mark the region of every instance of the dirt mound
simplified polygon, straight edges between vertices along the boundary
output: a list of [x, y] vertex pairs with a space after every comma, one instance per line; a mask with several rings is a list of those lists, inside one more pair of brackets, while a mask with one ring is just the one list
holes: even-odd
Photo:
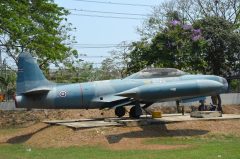
[[[107, 148], [117, 150], [139, 149], [144, 150], [149, 149], [153, 150], [166, 149], [175, 149], [184, 147], [188, 147], [188, 145], [153, 145], [144, 143], [146, 139], [170, 136], [185, 137], [191, 136], [204, 137], [207, 135], [218, 133], [223, 134], [230, 134], [239, 136], [240, 132], [240, 127], [239, 120], [215, 121], [190, 121], [186, 122], [161, 125], [157, 125], [138, 127], [109, 127], [101, 128], [83, 129], [76, 131], [63, 126], [50, 126], [39, 121], [50, 119], [68, 119], [93, 118], [114, 117], [114, 111], [88, 110], [33, 110], [31, 111], [0, 111], [0, 124], [2, 128], [0, 131], [0, 143], [5, 144], [24, 144], [30, 147], [59, 147], [100, 145]], [[224, 113], [240, 113], [240, 106], [224, 106]]]
[[58, 120], [65, 119], [71, 119], [90, 118], [97, 118], [114, 117], [114, 110], [107, 110], [109, 111], [103, 110], [32, 110], [30, 111], [20, 110], [18, 111], [0, 111], [0, 127], [22, 126], [25, 126], [30, 125], [34, 123], [37, 123], [44, 120], [49, 120], [54, 119]]
[[97, 128], [77, 130], [78, 131], [62, 126], [50, 126], [46, 124], [40, 123], [29, 126], [22, 128], [18, 128], [17, 131], [11, 131], [7, 133], [2, 133], [0, 130], [0, 143], [5, 144], [24, 144], [29, 147], [40, 147], [44, 148], [51, 147], [59, 147], [80, 146], [84, 146], [86, 145], [91, 146], [100, 145], [103, 147], [116, 150], [141, 149], [141, 150], [148, 149], [154, 150], [165, 149], [173, 149], [185, 147], [188, 147], [188, 145], [151, 145], [144, 143], [146, 139], [164, 137], [184, 137], [195, 136], [204, 138], [205, 136], [210, 135], [215, 133], [224, 134], [240, 135], [240, 129], [239, 120], [229, 120], [227, 121], [191, 121], [182, 123], [178, 123], [162, 125], [157, 125], [138, 127], [117, 127]]
[[240, 105], [226, 105], [228, 106], [223, 106], [223, 112], [226, 114], [240, 114]]
[[[109, 110], [81, 110], [78, 109], [74, 110], [35, 110], [27, 111], [23, 110], [13, 111], [0, 111], [0, 127], [22, 126], [26, 126], [45, 120], [49, 120], [54, 119], [58, 120], [65, 119], [71, 119], [92, 118], [98, 118], [115, 117], [114, 111], [113, 109]], [[232, 105], [228, 106], [223, 106], [223, 112], [227, 114], [240, 114], [240, 105]], [[150, 112], [158, 110], [164, 113], [176, 113], [176, 111], [175, 107], [164, 107], [162, 108], [156, 107], [150, 109]], [[129, 111], [129, 109], [126, 110]], [[128, 114], [125, 115], [128, 116]]]

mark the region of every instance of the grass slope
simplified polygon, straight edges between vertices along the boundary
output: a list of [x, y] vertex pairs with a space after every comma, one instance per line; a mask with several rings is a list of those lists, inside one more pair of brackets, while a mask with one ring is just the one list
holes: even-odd
[[142, 158], [146, 159], [150, 158], [169, 159], [214, 159], [220, 158], [235, 159], [240, 158], [240, 138], [235, 136], [227, 135], [212, 134], [204, 137], [164, 137], [156, 138], [145, 140], [144, 144], [148, 144], [155, 145], [153, 144], [170, 145], [189, 145], [189, 148], [183, 148], [171, 150], [111, 150], [100, 147], [102, 146], [88, 147], [78, 147], [56, 148], [31, 148], [26, 145], [22, 144], [0, 144], [0, 159], [52, 159], [78, 159], [82, 158], [95, 159], [97, 158], [102, 159], [120, 159], [124, 158], [129, 159], [137, 159]]

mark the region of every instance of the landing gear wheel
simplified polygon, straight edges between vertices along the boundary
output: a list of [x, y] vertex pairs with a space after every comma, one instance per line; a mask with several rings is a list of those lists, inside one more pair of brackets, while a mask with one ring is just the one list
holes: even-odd
[[204, 105], [200, 105], [198, 108], [198, 111], [205, 111], [205, 106]]
[[217, 110], [222, 112], [223, 113], [222, 105], [221, 102], [222, 104], [221, 99], [220, 95], [217, 95], [218, 103], [218, 105]]
[[123, 107], [117, 107], [115, 110], [115, 115], [119, 117], [123, 117], [125, 115], [126, 111], [127, 110]]
[[142, 110], [140, 106], [141, 105], [137, 106], [133, 106], [130, 110], [129, 115], [131, 118], [136, 118], [136, 119], [140, 118], [140, 117], [142, 114]]
[[206, 111], [205, 100], [200, 100], [199, 102], [201, 103], [198, 108], [198, 111]]
[[212, 103], [215, 105], [217, 105], [217, 111], [221, 111], [223, 114], [222, 106], [221, 102], [222, 104], [220, 95], [217, 95], [215, 96], [210, 97], [212, 98]]

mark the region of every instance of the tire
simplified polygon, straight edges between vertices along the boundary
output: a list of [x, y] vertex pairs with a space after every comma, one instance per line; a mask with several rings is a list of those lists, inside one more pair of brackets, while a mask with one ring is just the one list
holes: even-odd
[[123, 107], [117, 107], [115, 110], [115, 115], [118, 117], [123, 117], [125, 115], [126, 111], [127, 110]]
[[198, 111], [205, 111], [205, 106], [204, 105], [200, 105], [198, 108]]
[[140, 107], [138, 108], [137, 106], [133, 106], [130, 110], [129, 114], [130, 118], [132, 118], [139, 119], [142, 114], [142, 111]]

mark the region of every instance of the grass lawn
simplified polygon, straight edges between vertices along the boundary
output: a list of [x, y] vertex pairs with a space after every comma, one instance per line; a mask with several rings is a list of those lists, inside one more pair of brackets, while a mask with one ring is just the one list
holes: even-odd
[[144, 144], [150, 144], [173, 145], [189, 145], [189, 148], [183, 148], [172, 150], [110, 150], [99, 146], [91, 147], [79, 147], [57, 148], [31, 148], [23, 144], [0, 144], [0, 159], [65, 159], [97, 159], [95, 158], [104, 159], [120, 159], [124, 158], [129, 159], [149, 159], [155, 158], [164, 159], [216, 159], [221, 158], [232, 159], [236, 159], [240, 158], [240, 138], [235, 136], [227, 135], [212, 134], [205, 137], [164, 137], [149, 139], [144, 141]]

